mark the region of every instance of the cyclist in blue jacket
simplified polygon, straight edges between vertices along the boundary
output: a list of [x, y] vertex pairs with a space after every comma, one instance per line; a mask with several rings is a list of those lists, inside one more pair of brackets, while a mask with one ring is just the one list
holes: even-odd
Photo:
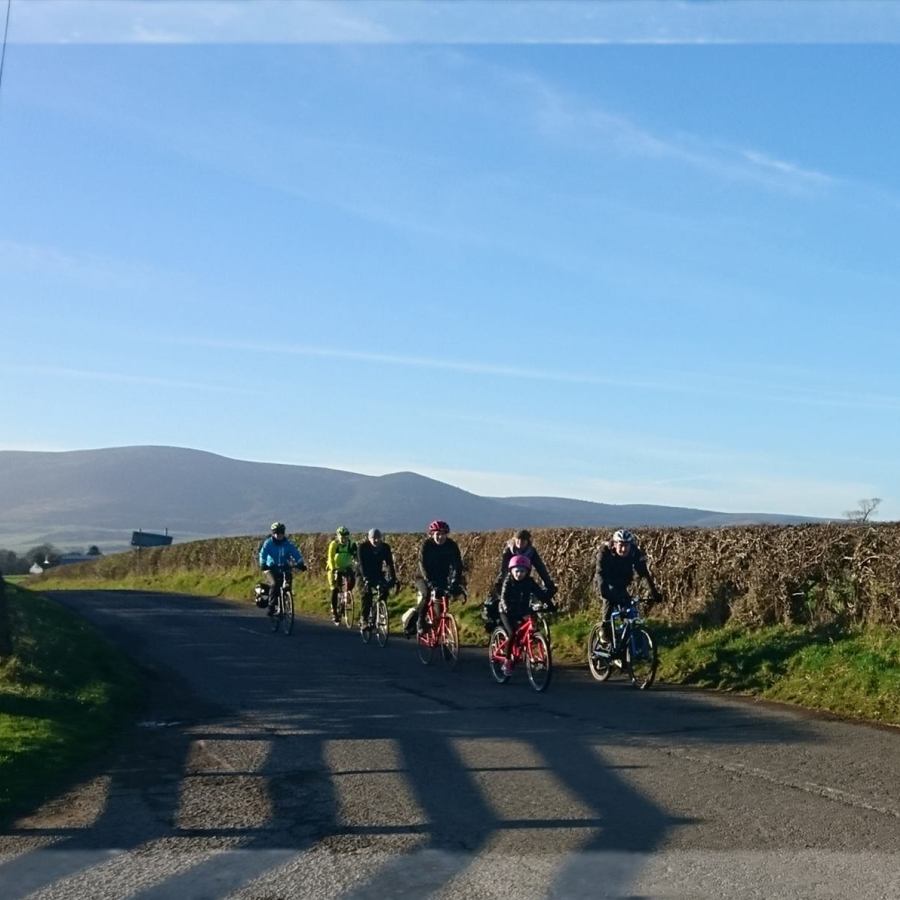
[[268, 616], [274, 615], [277, 595], [283, 583], [290, 589], [292, 582], [291, 564], [293, 563], [299, 571], [306, 571], [306, 565], [302, 554], [297, 546], [286, 538], [286, 526], [280, 522], [276, 522], [271, 525], [271, 536], [264, 541], [259, 551], [259, 566], [264, 571], [269, 588]]

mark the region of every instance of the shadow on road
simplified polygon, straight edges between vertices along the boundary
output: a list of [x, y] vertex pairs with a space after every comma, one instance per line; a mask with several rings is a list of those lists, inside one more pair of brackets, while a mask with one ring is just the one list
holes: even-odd
[[[467, 879], [494, 879], [498, 896], [514, 893], [521, 866], [540, 870], [548, 896], [571, 896], [626, 895], [646, 856], [662, 846], [673, 831], [691, 823], [659, 807], [633, 780], [640, 766], [620, 759], [630, 746], [676, 733], [680, 744], [806, 741], [803, 722], [779, 715], [765, 722], [733, 705], [712, 704], [690, 693], [639, 693], [622, 684], [595, 685], [585, 672], [567, 673], [544, 695], [534, 695], [520, 681], [500, 688], [490, 680], [482, 653], [466, 655], [457, 673], [419, 664], [409, 643], [393, 640], [386, 649], [363, 645], [356, 634], [303, 621], [293, 637], [267, 634], [262, 618], [223, 604], [137, 593], [70, 593], [60, 599], [114, 633], [124, 647], [157, 672], [151, 725], [132, 729], [106, 770], [108, 780], [100, 814], [79, 824], [57, 807], [20, 822], [3, 840], [17, 854], [0, 865], [3, 897], [12, 900], [71, 878], [71, 896], [90, 894], [92, 879], [122, 878], [129, 896], [150, 898], [284, 895], [253, 884], [290, 878], [299, 897], [304, 878], [329, 878], [326, 894], [355, 898], [428, 896], [452, 881], [464, 895]], [[332, 868], [314, 873], [307, 855], [314, 850], [331, 858]], [[16, 852], [15, 840], [46, 840], [49, 846]]]

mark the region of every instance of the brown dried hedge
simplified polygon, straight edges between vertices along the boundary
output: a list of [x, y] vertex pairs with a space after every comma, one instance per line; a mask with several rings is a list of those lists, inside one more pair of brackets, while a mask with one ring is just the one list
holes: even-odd
[[[665, 599], [653, 614], [671, 621], [715, 625], [730, 621], [751, 625], [782, 623], [876, 623], [900, 626], [900, 523], [736, 527], [716, 529], [641, 529], [639, 536]], [[256, 552], [261, 538], [222, 538], [114, 555], [95, 561], [52, 571], [53, 578], [98, 576], [112, 581], [136, 573], [146, 576], [176, 572], [254, 571]], [[535, 543], [560, 586], [559, 600], [565, 610], [581, 610], [597, 602], [593, 579], [597, 551], [609, 532], [595, 529], [546, 529], [534, 531]], [[482, 598], [492, 581], [508, 532], [454, 534], [463, 552], [472, 597]], [[415, 572], [417, 551], [424, 536], [416, 534], [389, 535], [403, 583], [410, 584]], [[313, 572], [324, 571], [325, 550], [331, 535], [296, 535], [297, 540]]]

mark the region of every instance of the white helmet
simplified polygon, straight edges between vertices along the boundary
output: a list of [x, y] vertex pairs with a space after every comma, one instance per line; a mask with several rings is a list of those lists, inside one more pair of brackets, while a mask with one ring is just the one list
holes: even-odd
[[612, 537], [613, 542], [617, 543], [632, 544], [635, 542], [634, 535], [629, 531], [625, 529], [620, 529], [615, 531]]

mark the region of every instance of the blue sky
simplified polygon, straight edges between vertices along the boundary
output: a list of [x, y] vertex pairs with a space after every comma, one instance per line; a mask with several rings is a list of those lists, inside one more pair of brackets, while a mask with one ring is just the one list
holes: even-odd
[[900, 75], [900, 9], [886, 3], [437, 3], [13, 2], [0, 101], [0, 449], [60, 450], [141, 444], [194, 447], [244, 459], [330, 466], [371, 473], [412, 469], [487, 495], [550, 494], [597, 500], [838, 516], [866, 497], [882, 497], [881, 518], [900, 518], [899, 311], [900, 121], [893, 112]]

